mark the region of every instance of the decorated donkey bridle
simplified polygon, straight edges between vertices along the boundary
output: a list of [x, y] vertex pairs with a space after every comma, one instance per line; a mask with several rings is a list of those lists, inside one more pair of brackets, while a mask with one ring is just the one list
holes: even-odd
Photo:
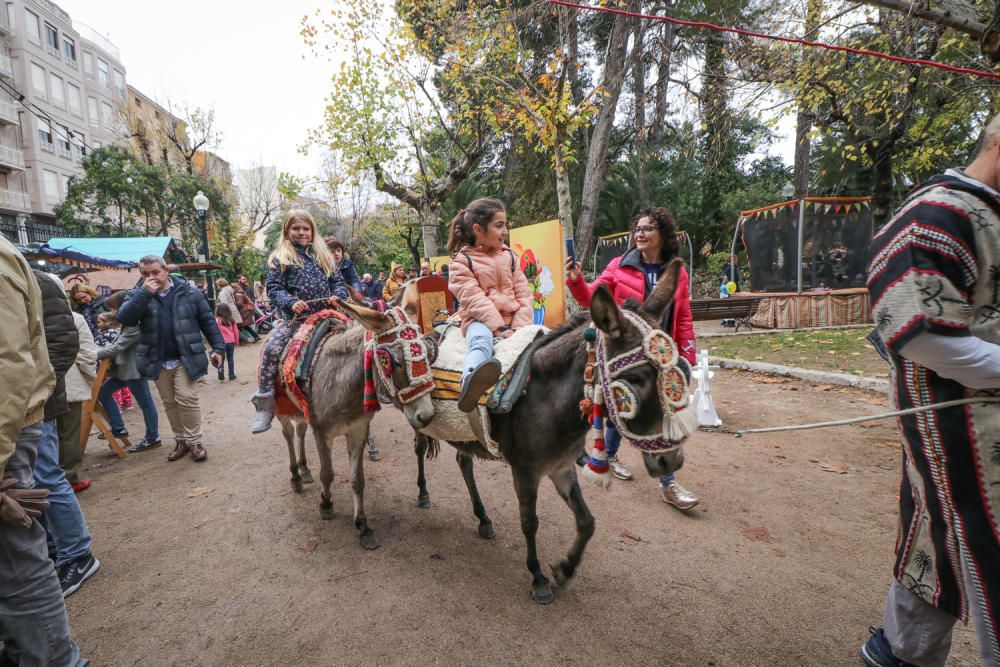
[[[616, 425], [620, 433], [642, 451], [654, 453], [672, 450], [679, 446], [680, 441], [671, 439], [669, 426], [676, 413], [688, 405], [688, 379], [678, 366], [679, 356], [677, 346], [666, 333], [649, 325], [644, 319], [636, 314], [623, 310], [622, 314], [644, 335], [640, 345], [619, 355], [608, 359], [607, 338], [601, 331], [596, 334], [596, 355], [594, 367], [600, 382], [600, 391], [595, 387], [594, 403], [603, 398], [608, 415]], [[621, 377], [627, 370], [641, 366], [647, 363], [657, 369], [657, 393], [663, 412], [663, 427], [660, 434], [653, 436], [634, 434], [627, 428], [626, 420], [635, 417], [639, 410], [639, 399], [634, 388]]]
[[[430, 367], [437, 355], [437, 348], [433, 341], [423, 336], [419, 327], [411, 321], [403, 309], [398, 306], [385, 311], [385, 315], [392, 320], [393, 324], [390, 328], [376, 334], [370, 331], [366, 333], [365, 359], [366, 371], [374, 358], [374, 366], [380, 380], [386, 388], [397, 395], [401, 403], [408, 404], [431, 392], [435, 388]], [[406, 387], [397, 390], [392, 379], [395, 361], [390, 348], [398, 344], [401, 348], [405, 373], [408, 383]]]

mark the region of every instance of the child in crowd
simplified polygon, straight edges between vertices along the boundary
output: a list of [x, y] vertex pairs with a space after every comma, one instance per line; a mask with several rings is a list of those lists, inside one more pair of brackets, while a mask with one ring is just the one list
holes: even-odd
[[505, 243], [508, 234], [506, 213], [503, 203], [494, 199], [476, 199], [453, 219], [448, 246], [452, 260], [449, 266], [449, 289], [460, 304], [458, 312], [468, 347], [463, 367], [458, 408], [466, 413], [474, 410], [480, 398], [500, 378], [501, 364], [493, 358], [493, 337], [508, 338], [516, 329], [533, 323], [532, 291], [514, 253]]
[[[218, 303], [215, 310], [216, 320], [226, 346], [226, 360], [228, 367], [230, 381], [237, 379], [234, 368], [235, 349], [239, 341], [239, 328], [234, 318], [229, 304]], [[218, 367], [218, 380], [222, 382], [225, 378], [223, 366]]]
[[[115, 343], [121, 334], [121, 325], [114, 317], [114, 313], [106, 311], [97, 315], [97, 326], [98, 330], [94, 340], [99, 348], [107, 347]], [[114, 398], [120, 410], [131, 410], [134, 406], [133, 395], [128, 387], [123, 387], [114, 393]]]
[[306, 316], [336, 302], [336, 293], [347, 294], [343, 279], [327, 246], [319, 236], [314, 220], [308, 212], [301, 210], [291, 210], [283, 224], [281, 242], [268, 259], [267, 292], [270, 299], [280, 311], [283, 323], [275, 328], [265, 345], [261, 355], [258, 390], [251, 400], [257, 411], [252, 433], [262, 433], [269, 429], [274, 416], [275, 406], [274, 392], [278, 362], [283, 349]]

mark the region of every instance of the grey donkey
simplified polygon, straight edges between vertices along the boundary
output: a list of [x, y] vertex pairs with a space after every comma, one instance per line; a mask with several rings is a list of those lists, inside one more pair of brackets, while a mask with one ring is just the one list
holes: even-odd
[[[552, 585], [541, 569], [535, 540], [538, 529], [537, 498], [540, 481], [547, 476], [576, 519], [576, 537], [566, 557], [551, 568], [557, 584], [564, 585], [573, 577], [596, 527], [577, 480], [575, 460], [581, 455], [590, 425], [578, 407], [584, 396], [584, 370], [588, 359], [584, 334], [589, 321], [606, 336], [609, 358], [637, 349], [643, 344], [643, 333], [627, 320], [607, 289], [602, 286], [595, 291], [588, 311], [574, 315], [567, 324], [547, 334], [535, 352], [531, 364], [531, 381], [510, 414], [492, 416], [492, 429], [503, 459], [510, 465], [527, 551], [526, 565], [532, 577], [532, 596], [537, 603], [546, 604], [554, 600]], [[639, 405], [634, 417], [624, 420], [629, 431], [641, 436], [658, 436], [663, 432], [664, 413], [657, 394], [658, 369], [647, 363], [626, 371], [622, 377], [635, 388]], [[682, 261], [676, 260], [668, 266], [655, 290], [643, 304], [627, 302], [623, 307], [637, 314], [654, 327], [659, 327], [673, 300]], [[470, 493], [481, 536], [488, 538], [495, 536], [491, 523], [476, 489], [473, 468], [473, 458], [492, 458], [482, 443], [478, 442], [450, 442], [458, 451], [458, 460]], [[678, 470], [682, 461], [679, 449], [664, 453], [643, 454], [649, 476], [658, 477]], [[344, 310], [370, 330], [378, 332], [390, 325], [383, 314], [366, 308], [344, 304]], [[435, 413], [420, 410], [414, 405], [400, 405], [411, 424], [418, 432], [429, 424]], [[416, 313], [416, 294], [411, 284], [401, 300], [409, 314]], [[430, 500], [425, 485], [421, 485], [421, 506]], [[429, 444], [418, 440], [418, 457]], [[393, 375], [397, 389], [403, 384]], [[479, 422], [472, 413], [473, 424]]]
[[[364, 506], [364, 480], [363, 463], [370, 422], [374, 415], [363, 411], [364, 372], [362, 351], [365, 329], [353, 325], [333, 335], [323, 348], [313, 368], [309, 395], [310, 421], [320, 462], [321, 499], [320, 514], [323, 519], [334, 519], [334, 512], [331, 491], [334, 475], [332, 463], [333, 440], [339, 436], [345, 436], [349, 459], [349, 466], [354, 505], [353, 520], [359, 531], [360, 543], [367, 549], [377, 549], [378, 541], [373, 529], [369, 526]], [[304, 449], [305, 423], [301, 417], [281, 416], [282, 430], [288, 444], [293, 487], [298, 491], [302, 484], [311, 481], [311, 474], [306, 466]], [[433, 407], [429, 396], [424, 396], [409, 406], [417, 419], [429, 422], [432, 417]], [[292, 438], [293, 432], [297, 437], [299, 456], [297, 461]]]

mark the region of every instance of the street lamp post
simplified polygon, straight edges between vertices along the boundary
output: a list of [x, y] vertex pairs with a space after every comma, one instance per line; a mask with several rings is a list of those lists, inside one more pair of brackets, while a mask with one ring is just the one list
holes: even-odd
[[[193, 204], [200, 218], [202, 243], [202, 253], [198, 260], [208, 263], [210, 259], [206, 220], [210, 202], [201, 190], [197, 194], [193, 199]], [[206, 281], [210, 301], [214, 301], [214, 285], [212, 281], [210, 271], [206, 267]]]

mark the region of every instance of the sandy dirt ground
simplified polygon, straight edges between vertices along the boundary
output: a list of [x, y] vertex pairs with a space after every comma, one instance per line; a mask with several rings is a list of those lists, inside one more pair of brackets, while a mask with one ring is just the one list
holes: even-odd
[[[663, 504], [636, 451], [623, 447], [623, 460], [642, 476], [604, 491], [584, 488], [598, 527], [578, 575], [548, 607], [532, 603], [516, 501], [507, 467], [501, 463], [477, 462], [479, 486], [498, 536], [492, 542], [478, 538], [475, 518], [450, 447], [427, 466], [432, 508], [418, 509], [411, 430], [396, 410], [383, 410], [372, 424], [384, 460], [367, 464], [367, 512], [382, 545], [375, 552], [362, 550], [352, 520], [343, 444], [335, 457], [334, 521], [319, 519], [317, 484], [298, 495], [290, 490], [286, 450], [278, 428], [258, 437], [249, 436], [251, 379], [258, 349], [238, 350], [240, 380], [202, 386], [208, 462], [165, 461], [169, 446], [118, 460], [95, 438], [86, 452], [84, 474], [94, 485], [80, 497], [103, 568], [67, 601], [73, 631], [86, 656], [97, 665], [574, 664], [737, 665], [855, 665], [869, 625], [880, 624], [882, 601], [891, 577], [900, 453], [893, 423], [741, 438], [721, 433], [700, 433], [690, 439], [680, 480], [702, 497], [701, 505], [687, 515]], [[722, 372], [714, 389], [725, 426], [732, 429], [839, 418], [880, 411], [883, 401], [867, 394], [788, 381], [762, 384], [746, 373]], [[539, 497], [539, 548], [544, 563], [563, 558], [575, 532], [570, 512], [546, 482]], [[971, 628], [957, 627], [950, 665], [978, 663]], [[126, 417], [133, 433], [140, 433], [141, 417], [135, 409]], [[310, 439], [311, 466], [318, 480], [318, 462]]]

